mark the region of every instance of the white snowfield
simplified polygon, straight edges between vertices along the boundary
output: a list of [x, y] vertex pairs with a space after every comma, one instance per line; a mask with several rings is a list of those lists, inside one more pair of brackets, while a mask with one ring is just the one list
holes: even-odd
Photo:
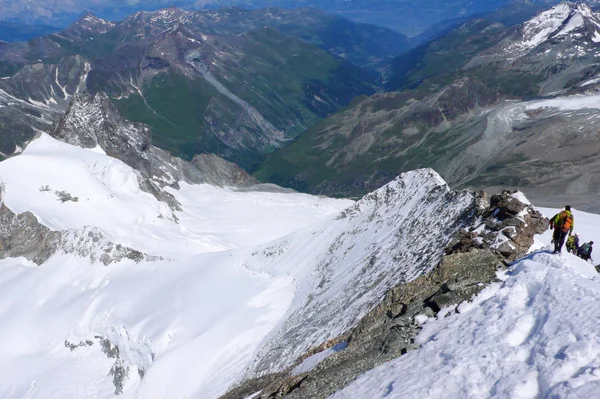
[[572, 111], [586, 109], [592, 109], [596, 110], [600, 108], [600, 96], [596, 95], [575, 95], [571, 96], [558, 97], [551, 99], [530, 101], [524, 104], [527, 110], [534, 110], [544, 108], [553, 108], [562, 111]]
[[[72, 255], [57, 254], [39, 267], [23, 259], [3, 259], [0, 263], [0, 398], [114, 398], [115, 387], [109, 372], [115, 363], [102, 352], [99, 339], [107, 339], [119, 349], [121, 361], [131, 368], [121, 398], [215, 398], [243, 374], [257, 347], [288, 310], [296, 290], [292, 277], [249, 270], [244, 264], [258, 245], [330, 219], [354, 202], [292, 193], [242, 192], [205, 185], [185, 186], [172, 192], [182, 204], [184, 211], [175, 213], [180, 223], [175, 223], [167, 206], [139, 189], [135, 172], [125, 164], [103, 154], [101, 150], [87, 150], [72, 146], [43, 135], [25, 149], [23, 154], [0, 163], [0, 179], [5, 186], [5, 205], [16, 212], [32, 211], [47, 226], [56, 230], [96, 226], [112, 241], [155, 255], [165, 257], [163, 261], [135, 263], [126, 261], [106, 267]], [[65, 191], [78, 198], [77, 202], [60, 202], [54, 191]], [[297, 256], [310, 257], [310, 248]], [[136, 369], [146, 371], [142, 381]], [[81, 345], [71, 351], [65, 344]]]
[[[92, 150], [75, 147], [43, 134], [40, 138], [32, 142], [24, 153], [0, 164], [0, 179], [5, 185], [4, 203], [16, 213], [32, 211], [41, 223], [55, 230], [75, 229], [87, 226], [98, 226], [108, 237], [119, 243], [153, 255], [181, 258], [196, 254], [253, 246], [271, 241], [337, 213], [353, 202], [323, 198], [302, 194], [285, 194], [262, 192], [239, 192], [207, 185], [189, 185], [181, 182], [182, 190], [171, 190], [183, 206], [184, 212], [175, 214], [181, 223], [175, 223], [169, 207], [150, 194], [140, 190], [135, 171], [119, 160], [106, 156], [100, 148]], [[78, 198], [77, 202], [60, 202], [54, 191], [64, 191]]]
[[[174, 216], [166, 206], [138, 188], [134, 170], [97, 150], [83, 150], [43, 135], [27, 147], [23, 154], [0, 163], [0, 178], [5, 186], [5, 205], [16, 212], [32, 211], [44, 225], [57, 230], [96, 226], [111, 240], [165, 259], [148, 262], [125, 261], [107, 266], [74, 255], [56, 254], [39, 267], [24, 259], [0, 259], [0, 398], [115, 398], [115, 388], [110, 370], [117, 366], [129, 367], [120, 398], [216, 398], [237, 381], [251, 373], [285, 368], [307, 349], [352, 327], [382, 296], [386, 288], [429, 271], [441, 259], [430, 240], [443, 243], [457, 226], [448, 226], [468, 209], [474, 197], [467, 193], [453, 194], [435, 172], [424, 170], [409, 173], [356, 203], [292, 193], [243, 192], [197, 184], [172, 191], [184, 208]], [[460, 314], [426, 321], [419, 339], [423, 347], [362, 376], [335, 397], [360, 398], [395, 397], [409, 398], [472, 397], [595, 397], [600, 393], [600, 322], [600, 283], [592, 266], [570, 255], [554, 256], [541, 251], [520, 262], [504, 275], [505, 283], [490, 286], [472, 302], [460, 305]], [[585, 240], [600, 238], [594, 230], [600, 216], [575, 212], [575, 226]], [[65, 191], [79, 200], [60, 202], [55, 191]], [[107, 357], [101, 342], [114, 354], [118, 349], [118, 358]], [[429, 240], [416, 240], [409, 232], [415, 232]], [[329, 352], [310, 358], [315, 364]], [[539, 238], [549, 244], [548, 233]]]
[[[204, 185], [187, 186], [171, 191], [184, 208], [173, 215], [167, 206], [139, 189], [135, 171], [97, 149], [81, 149], [43, 135], [28, 146], [21, 155], [0, 163], [0, 179], [5, 186], [4, 204], [15, 212], [31, 212], [46, 226], [59, 230], [96, 226], [110, 240], [164, 259], [137, 263], [128, 260], [105, 267], [74, 255], [56, 254], [39, 267], [23, 259], [0, 260], [0, 398], [112, 398], [116, 389], [110, 370], [129, 369], [121, 398], [216, 398], [242, 377], [286, 368], [309, 349], [353, 327], [367, 311], [375, 307], [390, 287], [429, 271], [438, 263], [449, 237], [462, 226], [462, 218], [473, 210], [473, 193], [453, 193], [435, 171], [425, 169], [408, 173], [355, 203], [294, 193], [241, 192]], [[79, 200], [61, 202], [56, 192], [65, 192]]]
[[[592, 265], [570, 254], [553, 255], [548, 251], [551, 235], [549, 231], [540, 237], [538, 247], [546, 245], [515, 264], [500, 276], [504, 282], [492, 284], [470, 302], [465, 302], [458, 307], [458, 312], [427, 320], [418, 338], [421, 348], [364, 374], [343, 390], [333, 395], [333, 399], [354, 398], [593, 398], [600, 397], [600, 279]], [[575, 229], [585, 241], [600, 242], [600, 216], [575, 211]], [[552, 217], [558, 210], [540, 209], [545, 216]]]

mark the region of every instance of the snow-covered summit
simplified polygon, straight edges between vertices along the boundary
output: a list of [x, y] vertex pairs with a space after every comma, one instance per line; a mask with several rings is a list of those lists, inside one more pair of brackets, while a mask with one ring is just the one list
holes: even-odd
[[572, 6], [568, 3], [562, 3], [544, 12], [523, 24], [522, 29], [522, 41], [515, 43], [515, 46], [520, 47], [524, 50], [534, 48], [553, 34], [563, 25], [572, 12]]
[[133, 25], [148, 24], [157, 27], [171, 27], [177, 24], [186, 24], [191, 23], [199, 18], [199, 13], [185, 10], [175, 7], [170, 7], [168, 8], [150, 12], [144, 11], [139, 11], [123, 21], [120, 25], [132, 27]]
[[566, 2], [558, 5], [538, 15], [532, 19], [524, 23], [519, 30], [519, 38], [513, 41], [510, 45], [506, 47], [505, 51], [514, 55], [523, 54], [541, 45], [549, 40], [558, 41], [562, 41], [575, 40], [584, 44], [596, 43], [600, 41], [600, 18], [598, 14], [594, 13], [587, 4]]
[[541, 13], [510, 31], [506, 35], [500, 42], [472, 59], [466, 66], [471, 67], [492, 62], [503, 64], [507, 67], [512, 67], [528, 69], [550, 67], [556, 63], [566, 60], [570, 62], [589, 58], [591, 63], [600, 52], [600, 15], [596, 13], [585, 3], [563, 2]]
[[66, 32], [71, 33], [75, 33], [80, 35], [86, 33], [91, 33], [100, 34], [106, 32], [116, 25], [114, 23], [101, 18], [90, 12], [88, 12], [75, 22], [68, 28], [67, 28]]
[[600, 18], [586, 3], [561, 3], [555, 7], [542, 13], [524, 24], [522, 30], [522, 41], [515, 43], [515, 46], [520, 47], [525, 51], [536, 47], [542, 43], [551, 39], [560, 41], [561, 40], [577, 39], [583, 42], [589, 41], [596, 43], [600, 41]]
[[[248, 265], [251, 269], [276, 275], [290, 275], [295, 279], [298, 291], [284, 320], [278, 330], [259, 352], [251, 374], [281, 371], [309, 349], [339, 335], [352, 326], [378, 303], [387, 290], [400, 283], [412, 280], [432, 270], [440, 261], [451, 236], [475, 217], [477, 204], [475, 195], [470, 191], [453, 192], [439, 175], [429, 168], [403, 174], [380, 189], [368, 195], [344, 211], [335, 219], [313, 229], [300, 232], [268, 245], [262, 252], [273, 254], [266, 259], [260, 257], [252, 258]], [[311, 256], [302, 259], [295, 258], [305, 245], [311, 248]]]

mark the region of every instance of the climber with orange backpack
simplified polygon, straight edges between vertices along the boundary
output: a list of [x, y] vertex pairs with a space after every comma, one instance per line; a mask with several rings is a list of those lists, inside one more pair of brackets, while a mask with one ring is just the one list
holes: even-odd
[[569, 205], [566, 205], [564, 210], [555, 215], [550, 221], [550, 229], [554, 229], [553, 237], [554, 247], [554, 253], [556, 254], [561, 252], [567, 234], [568, 232], [569, 237], [573, 231], [574, 225], [574, 218]]

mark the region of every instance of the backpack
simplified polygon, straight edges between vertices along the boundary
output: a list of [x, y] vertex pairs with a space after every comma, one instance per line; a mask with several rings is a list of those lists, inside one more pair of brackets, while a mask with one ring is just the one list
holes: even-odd
[[589, 243], [584, 243], [580, 248], [580, 252], [585, 255], [588, 255], [591, 247], [591, 244]]
[[555, 227], [561, 228], [562, 229], [566, 231], [570, 229], [573, 223], [573, 218], [570, 212], [565, 211], [561, 211], [558, 215], [558, 219], [556, 223], [555, 222]]

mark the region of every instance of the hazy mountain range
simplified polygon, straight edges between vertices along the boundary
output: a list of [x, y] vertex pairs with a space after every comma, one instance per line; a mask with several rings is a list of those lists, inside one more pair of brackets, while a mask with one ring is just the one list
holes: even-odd
[[0, 138], [1, 152], [10, 154], [39, 129], [46, 130], [68, 106], [71, 96], [79, 92], [106, 93], [127, 118], [151, 125], [157, 145], [190, 159], [197, 152], [214, 152], [247, 167], [259, 161], [263, 155], [285, 144], [322, 118], [349, 104], [355, 97], [374, 93], [381, 81], [380, 70], [391, 57], [410, 48], [406, 37], [392, 30], [357, 23], [315, 11], [270, 9], [253, 11], [237, 9], [196, 12], [170, 8], [150, 13], [139, 12], [117, 24], [88, 14], [63, 31], [23, 43], [0, 43], [1, 100], [8, 104], [20, 100], [14, 107], [0, 107], [0, 120], [10, 128]]
[[[600, 209], [600, 15], [585, 3], [542, 4], [533, 2], [482, 3], [352, 2], [324, 3], [330, 7], [377, 19], [394, 14], [407, 30], [429, 28], [416, 40], [387, 27], [361, 23], [311, 8], [224, 8], [195, 11], [174, 7], [141, 12], [142, 2], [81, 4], [73, 2], [7, 3], [14, 15], [67, 19], [79, 12], [81, 17], [63, 29], [24, 41], [0, 41], [0, 293], [0, 395], [3, 399], [44, 398], [359, 399], [494, 397], [598, 397], [600, 392], [599, 267], [567, 253], [550, 253], [549, 219], [557, 209], [536, 209], [522, 190], [539, 204], [572, 205], [581, 242], [600, 240], [599, 217], [581, 209]], [[104, 14], [138, 10], [116, 21], [83, 12], [92, 6]], [[23, 26], [12, 21], [4, 33], [16, 39]], [[396, 6], [415, 8], [403, 14]]]
[[568, 199], [595, 209], [600, 182], [595, 155], [599, 150], [596, 133], [597, 93], [600, 80], [597, 62], [600, 52], [600, 17], [584, 4], [563, 3], [517, 26], [509, 26], [492, 19], [482, 18], [467, 22], [451, 32], [401, 55], [392, 61], [387, 82], [388, 93], [380, 93], [361, 101], [320, 123], [289, 146], [269, 156], [256, 175], [260, 178], [312, 192], [347, 196], [362, 193], [392, 178], [397, 172], [425, 165], [435, 167], [452, 185], [477, 187], [506, 186], [519, 187], [542, 203], [557, 204]]
[[0, 20], [30, 24], [42, 24], [65, 27], [86, 12], [92, 12], [105, 19], [118, 21], [139, 10], [152, 11], [169, 6], [176, 6], [188, 9], [214, 8], [236, 6], [255, 9], [273, 6], [285, 8], [313, 7], [357, 21], [388, 27], [410, 36], [416, 36], [430, 27], [443, 21], [493, 11], [506, 5], [519, 4], [538, 4], [543, 6], [559, 3], [555, 0], [480, 0], [476, 1], [464, 0], [358, 0], [351, 1], [341, 0], [181, 0], [174, 1], [158, 0], [143, 1], [135, 0], [124, 1], [104, 0], [85, 1], [81, 0], [26, 0], [20, 1], [0, 0]]
[[[7, 156], [16, 153], [40, 131], [51, 131], [76, 94], [106, 94], [126, 119], [149, 125], [155, 145], [190, 160], [198, 153], [214, 153], [251, 171], [260, 180], [314, 193], [341, 196], [360, 196], [390, 181], [397, 173], [420, 167], [434, 167], [452, 186], [487, 187], [513, 184], [541, 201], [550, 193], [564, 192], [565, 198], [592, 204], [600, 183], [595, 171], [594, 96], [600, 77], [597, 65], [600, 18], [585, 4], [564, 3], [539, 13], [537, 7], [520, 4], [489, 13], [440, 31], [435, 38], [417, 46], [405, 36], [390, 29], [354, 22], [311, 9], [289, 10], [273, 8], [252, 11], [236, 8], [196, 12], [173, 8], [152, 12], [138, 12], [116, 24], [89, 13], [65, 30], [23, 43], [0, 43], [0, 120], [5, 132], [0, 138], [0, 150]], [[570, 130], [589, 132], [574, 140]], [[561, 165], [560, 172], [550, 172], [557, 163]], [[547, 111], [546, 103], [559, 105]], [[538, 101], [557, 99], [558, 103]]]

